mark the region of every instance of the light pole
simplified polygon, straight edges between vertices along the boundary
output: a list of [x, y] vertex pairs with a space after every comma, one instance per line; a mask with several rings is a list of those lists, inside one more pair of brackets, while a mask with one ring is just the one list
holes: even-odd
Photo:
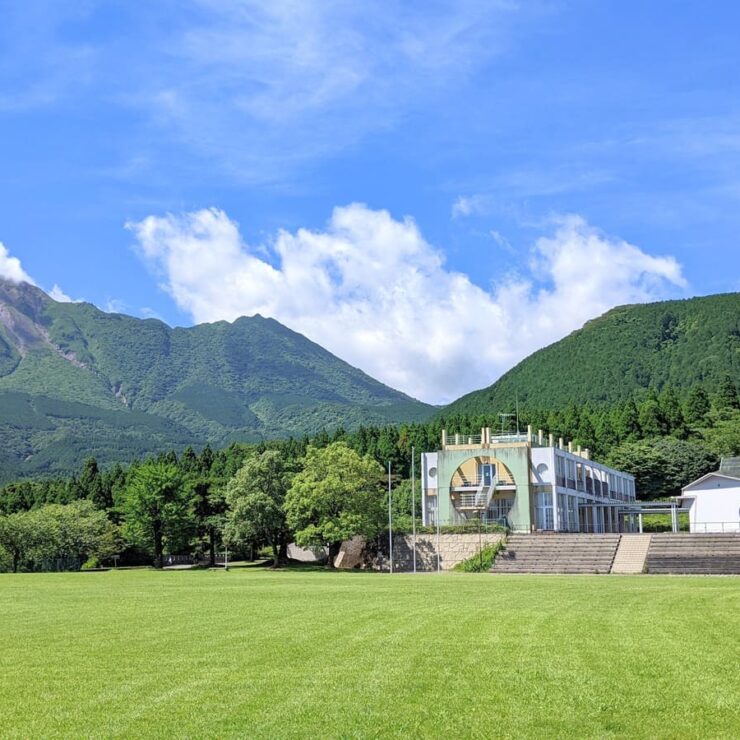
[[413, 572], [415, 575], [417, 570], [416, 555], [416, 525], [415, 502], [415, 491], [416, 487], [415, 474], [415, 447], [412, 445], [412, 465], [411, 469], [412, 481], [412, 530], [413, 552], [412, 559], [413, 557]]
[[391, 478], [391, 463], [389, 460], [388, 465], [388, 505], [389, 527], [389, 547], [390, 569], [390, 573], [393, 574], [393, 546], [392, 523], [392, 501]]
[[500, 413], [498, 414], [501, 418], [501, 431], [502, 437], [504, 434], [504, 425], [505, 419], [510, 418], [515, 416], [515, 414], [509, 413]]

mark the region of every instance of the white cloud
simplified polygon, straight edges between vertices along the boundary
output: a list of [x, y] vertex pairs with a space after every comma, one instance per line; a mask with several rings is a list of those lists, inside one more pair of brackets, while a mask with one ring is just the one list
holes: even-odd
[[470, 216], [475, 212], [475, 203], [473, 197], [463, 196], [459, 196], [453, 204], [452, 209], [452, 214], [453, 218]]
[[502, 249], [510, 253], [514, 254], [515, 250], [507, 238], [497, 230], [490, 230], [490, 235], [495, 244]]
[[409, 113], [436, 101], [444, 90], [458, 90], [474, 73], [509, 47], [519, 26], [546, 12], [533, 5], [527, 8], [507, 1], [442, 2], [427, 6], [422, 14], [392, 1], [380, 11], [375, 5], [343, 0], [297, 3], [291, 0], [225, 2], [221, 0], [199, 0], [198, 23], [177, 25], [164, 44], [158, 44], [156, 74], [150, 59], [135, 93], [125, 95], [126, 102], [152, 111], [155, 122], [244, 181], [275, 181], [303, 164], [352, 146], [369, 133], [389, 129]]
[[35, 282], [24, 270], [19, 259], [11, 256], [7, 248], [0, 241], [0, 278], [4, 278], [16, 282], [26, 282], [35, 285]]
[[[23, 269], [20, 259], [16, 257], [11, 256], [7, 248], [0, 241], [0, 278], [4, 278], [16, 283], [25, 282], [38, 287], [38, 283]], [[47, 294], [54, 300], [60, 302], [80, 302], [81, 300], [72, 299], [62, 290], [58, 284], [55, 284]]]
[[125, 313], [127, 308], [127, 304], [120, 299], [114, 298], [108, 298], [105, 304], [104, 310], [109, 313]]
[[52, 299], [58, 302], [69, 303], [79, 303], [84, 301], [84, 299], [73, 299], [63, 291], [59, 285], [55, 283], [51, 289], [48, 294]]
[[335, 209], [324, 231], [279, 232], [269, 246], [269, 257], [264, 258], [264, 245], [253, 247], [242, 242], [238, 225], [219, 209], [207, 209], [180, 215], [153, 216], [127, 226], [135, 233], [141, 255], [162, 276], [162, 285], [197, 323], [260, 313], [277, 319], [384, 382], [428, 402], [444, 402], [489, 383], [527, 354], [561, 337], [614, 305], [661, 298], [667, 289], [685, 286], [680, 266], [673, 257], [655, 257], [626, 242], [607, 237], [576, 216], [563, 216], [553, 223], [554, 234], [539, 239], [532, 250], [529, 276], [505, 279], [488, 291], [472, 283], [468, 276], [446, 268], [443, 255], [425, 241], [413, 219], [396, 220], [387, 212], [356, 204]]

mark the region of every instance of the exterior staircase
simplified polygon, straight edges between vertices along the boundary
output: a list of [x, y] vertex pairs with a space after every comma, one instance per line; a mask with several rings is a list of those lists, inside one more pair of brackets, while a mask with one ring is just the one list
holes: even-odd
[[513, 534], [509, 536], [505, 549], [497, 557], [491, 570], [494, 573], [543, 573], [566, 574], [593, 574], [610, 572], [620, 540], [620, 534], [543, 534]]
[[657, 574], [740, 574], [740, 533], [712, 534], [666, 533], [652, 535], [647, 556], [647, 572]]
[[616, 554], [612, 565], [611, 572], [618, 574], [642, 574], [645, 570], [645, 566], [651, 539], [651, 534], [622, 534]]

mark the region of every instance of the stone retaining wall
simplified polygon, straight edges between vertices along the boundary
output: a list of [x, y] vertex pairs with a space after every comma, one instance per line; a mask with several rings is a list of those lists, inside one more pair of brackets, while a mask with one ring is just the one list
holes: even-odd
[[[437, 544], [439, 541], [439, 565], [442, 570], [451, 570], [455, 565], [479, 552], [481, 542], [483, 547], [497, 543], [505, 538], [502, 533], [479, 534], [443, 534], [438, 538], [433, 534], [419, 534], [416, 538], [416, 551], [417, 571], [435, 571], [437, 567]], [[388, 539], [381, 537], [379, 542], [374, 546], [367, 546], [363, 540], [356, 538], [344, 543], [334, 565], [339, 568], [355, 568], [362, 567], [389, 571]], [[412, 571], [413, 567], [414, 537], [410, 534], [393, 536], [393, 557], [394, 571]]]

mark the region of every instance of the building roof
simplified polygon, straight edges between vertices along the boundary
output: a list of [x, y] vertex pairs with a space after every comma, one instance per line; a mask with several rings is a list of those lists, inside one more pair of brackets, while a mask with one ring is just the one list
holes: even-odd
[[719, 473], [732, 477], [740, 478], [740, 457], [730, 457], [724, 458], [721, 459]]
[[717, 472], [711, 472], [704, 475], [682, 488], [682, 494], [687, 491], [688, 491], [698, 484], [712, 477], [719, 477], [735, 481], [740, 485], [740, 475], [730, 475], [719, 471]]

